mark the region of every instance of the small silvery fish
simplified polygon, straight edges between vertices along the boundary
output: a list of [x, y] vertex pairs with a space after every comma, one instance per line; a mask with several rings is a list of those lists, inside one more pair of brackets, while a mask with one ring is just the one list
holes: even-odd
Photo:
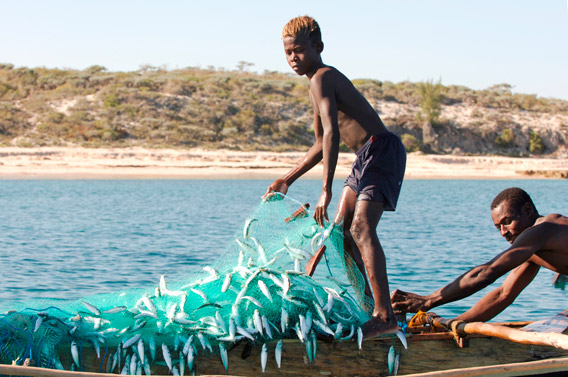
[[125, 349], [131, 346], [137, 342], [141, 337], [141, 334], [136, 334], [125, 342], [123, 344], [123, 349]]
[[388, 354], [388, 365], [389, 375], [392, 375], [394, 370], [395, 353], [395, 349], [394, 346], [390, 346]]
[[283, 341], [281, 340], [279, 340], [276, 346], [275, 351], [275, 357], [278, 368], [282, 367], [281, 366], [282, 351]]
[[226, 349], [223, 343], [219, 343], [219, 347], [221, 359], [223, 364], [226, 371], [228, 371], [228, 354]]
[[261, 362], [262, 372], [264, 373], [265, 371], [268, 358], [268, 347], [266, 343], [263, 343], [261, 353]]
[[222, 287], [221, 292], [224, 293], [227, 291], [231, 283], [232, 277], [232, 273], [228, 273], [225, 278]]
[[137, 344], [137, 349], [139, 356], [141, 365], [142, 364], [144, 364], [145, 360], [145, 346], [144, 342], [142, 338], [140, 338]]
[[271, 294], [268, 288], [265, 283], [261, 280], [258, 280], [258, 284], [260, 289], [267, 299], [272, 303], [273, 303], [273, 299]]
[[284, 307], [282, 307], [281, 322], [281, 327], [282, 333], [285, 333], [287, 331], [288, 327], [288, 322], [289, 318], [288, 313]]
[[397, 333], [396, 334], [399, 339], [403, 345], [405, 349], [408, 349], [407, 344], [406, 337], [402, 331], [397, 331]]
[[172, 362], [171, 355], [169, 349], [165, 343], [163, 343], [162, 346], [162, 351], [164, 360], [166, 363], [170, 371], [172, 370]]
[[72, 358], [75, 364], [79, 369], [80, 367], [80, 362], [79, 351], [76, 343], [74, 339], [71, 344], [71, 350]]
[[122, 312], [126, 310], [128, 308], [125, 306], [118, 306], [111, 308], [104, 311], [103, 312], [103, 313], [108, 314], [114, 314]]
[[363, 328], [359, 327], [357, 329], [357, 337], [358, 345], [359, 349], [362, 349], [363, 334], [362, 329]]
[[101, 312], [98, 308], [91, 304], [85, 301], [82, 301], [83, 305], [90, 311], [94, 314], [98, 316], [102, 315], [101, 314]]

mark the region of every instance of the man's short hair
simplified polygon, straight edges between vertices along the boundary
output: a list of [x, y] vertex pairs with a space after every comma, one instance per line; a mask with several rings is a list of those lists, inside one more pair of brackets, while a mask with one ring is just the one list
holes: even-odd
[[491, 210], [492, 210], [499, 206], [502, 202], [507, 201], [511, 207], [516, 211], [519, 212], [523, 206], [528, 202], [535, 212], [538, 213], [534, 204], [528, 193], [522, 189], [517, 187], [511, 187], [513, 188], [508, 188], [500, 192], [493, 200], [491, 204]]
[[284, 27], [282, 31], [282, 38], [291, 37], [295, 38], [299, 36], [305, 36], [309, 38], [312, 42], [318, 43], [322, 43], [321, 32], [319, 25], [313, 17], [307, 16], [301, 16], [291, 19]]

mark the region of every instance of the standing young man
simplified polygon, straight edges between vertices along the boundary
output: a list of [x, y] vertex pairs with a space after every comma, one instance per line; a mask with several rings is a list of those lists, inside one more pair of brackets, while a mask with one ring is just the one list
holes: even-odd
[[295, 168], [269, 186], [265, 196], [278, 192], [285, 194], [293, 182], [323, 160], [323, 188], [314, 212], [314, 218], [321, 227], [328, 220], [327, 209], [332, 196], [332, 184], [338, 156], [340, 140], [357, 154], [351, 174], [347, 179], [340, 198], [335, 223], [344, 222], [345, 250], [352, 256], [363, 276], [367, 273], [365, 293], [375, 301], [371, 319], [363, 325], [363, 333], [366, 338], [395, 333], [398, 327], [390, 302], [385, 256], [377, 235], [376, 228], [383, 212], [395, 210], [404, 175], [406, 160], [405, 150], [399, 138], [387, 130], [377, 113], [346, 76], [335, 68], [324, 64], [320, 55], [324, 47], [319, 26], [315, 20], [308, 16], [293, 18], [285, 26], [282, 32], [285, 53], [290, 67], [300, 76], [305, 75], [309, 80], [309, 96], [314, 112], [313, 128], [316, 140], [314, 144]]

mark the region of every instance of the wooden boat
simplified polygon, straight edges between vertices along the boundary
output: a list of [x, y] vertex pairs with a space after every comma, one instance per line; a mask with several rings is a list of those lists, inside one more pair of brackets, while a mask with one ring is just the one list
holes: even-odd
[[[284, 340], [281, 369], [277, 366], [274, 356], [275, 343], [269, 343], [269, 355], [265, 373], [261, 367], [261, 346], [242, 342], [229, 350], [228, 372], [224, 367], [218, 354], [201, 351], [195, 361], [197, 375], [280, 376], [388, 376], [388, 353], [392, 345], [400, 355], [400, 365], [397, 375], [422, 376], [510, 376], [533, 375], [563, 371], [568, 376], [568, 346], [563, 349], [548, 345], [523, 344], [489, 335], [470, 334], [465, 337], [425, 324], [409, 328], [406, 337], [409, 349], [404, 349], [401, 342], [395, 337], [388, 337], [365, 340], [360, 351], [356, 341], [338, 341], [322, 338], [318, 342], [316, 359], [311, 363], [307, 358], [305, 345], [298, 340]], [[97, 359], [94, 350], [85, 346], [82, 350], [83, 373], [62, 371], [28, 367], [16, 367], [0, 365], [0, 375], [53, 376], [102, 376], [101, 372], [106, 371], [106, 360]], [[510, 331], [523, 327], [531, 322], [511, 322], [488, 325]], [[152, 368], [152, 375], [171, 375], [164, 362], [160, 362], [158, 354], [158, 361]], [[61, 361], [66, 368], [72, 364], [69, 350], [60, 350]]]

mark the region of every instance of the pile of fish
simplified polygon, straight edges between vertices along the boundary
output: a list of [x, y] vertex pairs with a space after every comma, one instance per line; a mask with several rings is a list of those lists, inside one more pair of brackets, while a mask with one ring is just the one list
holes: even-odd
[[[244, 341], [261, 347], [261, 368], [265, 371], [270, 347], [275, 343], [273, 352], [277, 365], [281, 366], [283, 339], [298, 338], [305, 346], [308, 359], [313, 363], [317, 354], [317, 339], [325, 336], [340, 341], [356, 341], [361, 349], [363, 333], [360, 326], [369, 318], [349, 291], [349, 285], [332, 276], [316, 279], [309, 276], [302, 270], [303, 266], [334, 231], [334, 224], [323, 231], [313, 223], [304, 226], [296, 238], [286, 237], [279, 245], [272, 240], [268, 249], [252, 235], [251, 226], [259, 219], [251, 218], [246, 221], [242, 233], [235, 237], [236, 265], [222, 268], [205, 267], [200, 278], [188, 284], [169, 284], [162, 274], [158, 285], [134, 298], [131, 293], [118, 295], [111, 300], [95, 296], [81, 300], [72, 313], [53, 307], [37, 311], [30, 309], [0, 315], [0, 362], [22, 361], [27, 358], [34, 360], [38, 366], [61, 369], [83, 370], [82, 351], [83, 346], [93, 347], [101, 363], [101, 372], [136, 375], [143, 374], [150, 375], [152, 363], [165, 363], [172, 375], [196, 374], [196, 355], [201, 352], [218, 354], [225, 370], [229, 370], [228, 351], [235, 343]], [[66, 344], [73, 360], [71, 365], [63, 365], [58, 354], [63, 349], [62, 344]], [[398, 357], [393, 348], [389, 354], [389, 366], [392, 374], [397, 372]], [[399, 337], [406, 348], [406, 338], [399, 332]], [[305, 213], [301, 213], [290, 220], [305, 218]]]

